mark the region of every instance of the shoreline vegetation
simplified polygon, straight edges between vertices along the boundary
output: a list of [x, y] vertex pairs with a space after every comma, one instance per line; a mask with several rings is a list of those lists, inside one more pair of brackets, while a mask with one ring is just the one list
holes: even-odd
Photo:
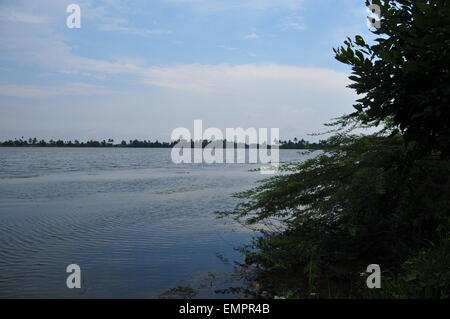
[[[0, 142], [0, 147], [85, 147], [94, 148], [98, 147], [113, 148], [172, 148], [181, 141], [166, 142], [143, 140], [131, 140], [127, 141], [123, 140], [119, 143], [117, 143], [112, 139], [98, 141], [96, 140], [83, 141], [81, 142], [77, 140], [72, 141], [56, 140], [52, 139], [48, 141], [31, 138], [27, 139], [21, 138], [19, 139], [9, 140]], [[311, 142], [301, 139], [294, 138], [293, 140], [281, 140], [279, 143], [279, 149], [319, 150], [324, 147], [324, 141], [320, 141], [317, 143]], [[202, 140], [202, 146], [203, 148], [213, 141]], [[200, 142], [195, 142], [191, 140], [191, 148], [196, 148]], [[222, 144], [224, 149], [231, 146], [225, 139]], [[233, 143], [235, 148], [242, 148], [244, 145], [236, 143]], [[271, 149], [271, 146], [257, 144], [257, 149], [261, 146]], [[245, 143], [245, 148], [250, 148], [248, 144]], [[220, 141], [214, 141], [214, 143], [220, 143]]]
[[[338, 118], [328, 125], [334, 133], [324, 144], [323, 153], [304, 162], [283, 165], [280, 170], [285, 173], [271, 177], [249, 190], [234, 195], [240, 201], [233, 210], [217, 212], [217, 217], [230, 218], [247, 227], [255, 230], [257, 234], [249, 244], [241, 248], [246, 260], [235, 270], [249, 280], [247, 287], [231, 287], [230, 291], [239, 290], [245, 295], [260, 298], [301, 298], [450, 299], [450, 41], [450, 0], [373, 0], [381, 8], [382, 18], [379, 28], [372, 31], [376, 38], [368, 42], [358, 35], [345, 41], [344, 45], [334, 50], [336, 59], [352, 68], [350, 88], [358, 94], [353, 113]], [[376, 128], [376, 134], [354, 135], [355, 129]], [[379, 285], [374, 288], [374, 277], [379, 277]], [[370, 268], [375, 265], [379, 268], [378, 274]]]

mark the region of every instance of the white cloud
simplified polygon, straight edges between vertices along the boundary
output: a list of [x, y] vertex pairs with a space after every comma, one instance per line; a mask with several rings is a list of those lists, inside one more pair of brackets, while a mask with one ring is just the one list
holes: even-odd
[[224, 45], [218, 45], [217, 48], [219, 48], [229, 51], [235, 51], [239, 50], [238, 48], [234, 47], [232, 47]]
[[289, 23], [286, 25], [290, 28], [297, 30], [302, 30], [300, 31], [306, 30], [306, 26], [304, 24], [300, 23]]
[[346, 85], [350, 84], [346, 74], [323, 68], [306, 68], [274, 64], [254, 64], [230, 65], [225, 64], [215, 65], [188, 64], [169, 67], [158, 67], [138, 69], [137, 73], [143, 77], [143, 82], [151, 85], [176, 89], [190, 90], [200, 92], [225, 92], [242, 91], [248, 89], [268, 86], [281, 87], [285, 89], [294, 88], [300, 88], [319, 91], [325, 90], [329, 92], [347, 92]]
[[255, 33], [252, 33], [247, 35], [246, 34], [245, 39], [257, 39], [261, 37]]
[[[110, 60], [89, 58], [75, 54], [72, 46], [68, 45], [63, 37], [53, 33], [51, 28], [18, 28], [11, 28], [8, 33], [0, 33], [2, 40], [0, 51], [2, 57], [17, 61], [24, 61], [31, 65], [44, 67], [50, 70], [69, 74], [88, 75], [95, 78], [126, 74], [133, 75], [138, 82], [160, 87], [188, 90], [198, 92], [213, 92], [251, 89], [252, 88], [271, 86], [279, 88], [283, 91], [292, 87], [313, 87], [317, 90], [344, 90], [348, 82], [345, 74], [325, 69], [313, 68], [303, 68], [274, 64], [222, 65], [211, 65], [189, 64], [165, 67], [149, 67], [129, 60]], [[38, 88], [27, 88], [23, 91], [31, 95], [44, 95]], [[13, 88], [9, 88], [9, 92], [17, 92]], [[115, 21], [120, 25], [120, 21]]]
[[250, 9], [263, 10], [279, 8], [291, 10], [300, 10], [303, 0], [165, 0], [166, 2], [174, 4], [186, 4], [190, 5], [195, 9], [201, 11], [218, 11], [234, 9]]
[[0, 86], [0, 95], [7, 96], [27, 98], [41, 98], [48, 97], [50, 92], [49, 91], [39, 87], [33, 86], [7, 85], [4, 85]]
[[122, 25], [118, 23], [105, 23], [103, 24], [98, 24], [97, 27], [99, 31], [114, 31], [126, 34], [144, 36], [151, 36], [156, 35], [169, 34], [173, 32], [169, 30], [157, 29], [149, 29], [137, 28], [129, 27]]
[[0, 85], [0, 95], [7, 96], [24, 98], [37, 99], [45, 98], [53, 96], [68, 96], [72, 95], [77, 96], [87, 96], [96, 95], [117, 93], [117, 91], [108, 89], [103, 86], [77, 82], [56, 86], [44, 86], [22, 85]]
[[16, 10], [12, 8], [2, 8], [0, 12], [0, 20], [5, 21], [7, 21], [15, 23], [30, 23], [35, 24], [47, 22], [47, 18], [45, 17], [32, 14], [25, 12], [21, 12]]

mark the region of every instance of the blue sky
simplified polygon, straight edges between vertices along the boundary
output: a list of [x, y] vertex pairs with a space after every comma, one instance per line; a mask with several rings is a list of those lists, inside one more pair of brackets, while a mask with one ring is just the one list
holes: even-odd
[[[194, 119], [202, 119], [205, 127], [279, 127], [281, 138], [306, 137], [308, 133], [324, 131], [322, 124], [332, 118], [351, 111], [355, 95], [347, 88], [349, 68], [334, 60], [332, 48], [338, 46], [347, 36], [360, 35], [371, 37], [366, 21], [364, 0], [137, 0], [133, 1], [117, 0], [35, 0], [2, 0], [0, 6], [0, 140], [18, 137], [77, 139], [150, 139], [169, 140], [172, 130], [178, 127], [192, 128]], [[81, 29], [68, 29], [66, 7], [73, 2], [81, 7]]]

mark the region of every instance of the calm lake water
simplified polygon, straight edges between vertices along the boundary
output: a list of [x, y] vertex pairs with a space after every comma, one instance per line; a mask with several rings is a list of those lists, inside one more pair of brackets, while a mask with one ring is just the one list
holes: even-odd
[[[246, 164], [172, 164], [169, 149], [75, 148], [0, 148], [0, 298], [40, 297], [45, 298], [124, 298], [154, 298], [168, 289], [179, 286], [199, 287], [211, 273], [225, 275], [233, 270], [232, 262], [243, 258], [232, 248], [248, 242], [253, 234], [235, 224], [216, 219], [213, 212], [233, 208], [237, 201], [229, 196], [234, 192], [247, 189], [263, 178], [260, 173], [248, 171], [258, 166]], [[81, 267], [82, 289], [68, 289], [66, 285], [66, 267], [70, 264], [77, 264]], [[297, 160], [304, 156], [293, 150], [280, 150], [281, 161]], [[225, 287], [201, 288], [198, 297], [218, 298], [225, 297], [214, 293], [214, 289]]]

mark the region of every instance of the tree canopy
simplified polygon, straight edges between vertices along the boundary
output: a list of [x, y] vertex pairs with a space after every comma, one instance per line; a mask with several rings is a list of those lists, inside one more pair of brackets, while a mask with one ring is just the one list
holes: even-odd
[[373, 32], [377, 37], [374, 44], [369, 44], [360, 36], [345, 41], [345, 45], [335, 50], [337, 60], [352, 66], [352, 74], [350, 78], [354, 83], [350, 85], [361, 97], [354, 106], [356, 110], [351, 116], [368, 125], [386, 125], [395, 132], [402, 132], [406, 142], [414, 153], [425, 155], [437, 149], [444, 158], [450, 155], [450, 47], [450, 2], [446, 0], [389, 0], [385, 1], [372, 1], [380, 6], [382, 19], [380, 28]]

